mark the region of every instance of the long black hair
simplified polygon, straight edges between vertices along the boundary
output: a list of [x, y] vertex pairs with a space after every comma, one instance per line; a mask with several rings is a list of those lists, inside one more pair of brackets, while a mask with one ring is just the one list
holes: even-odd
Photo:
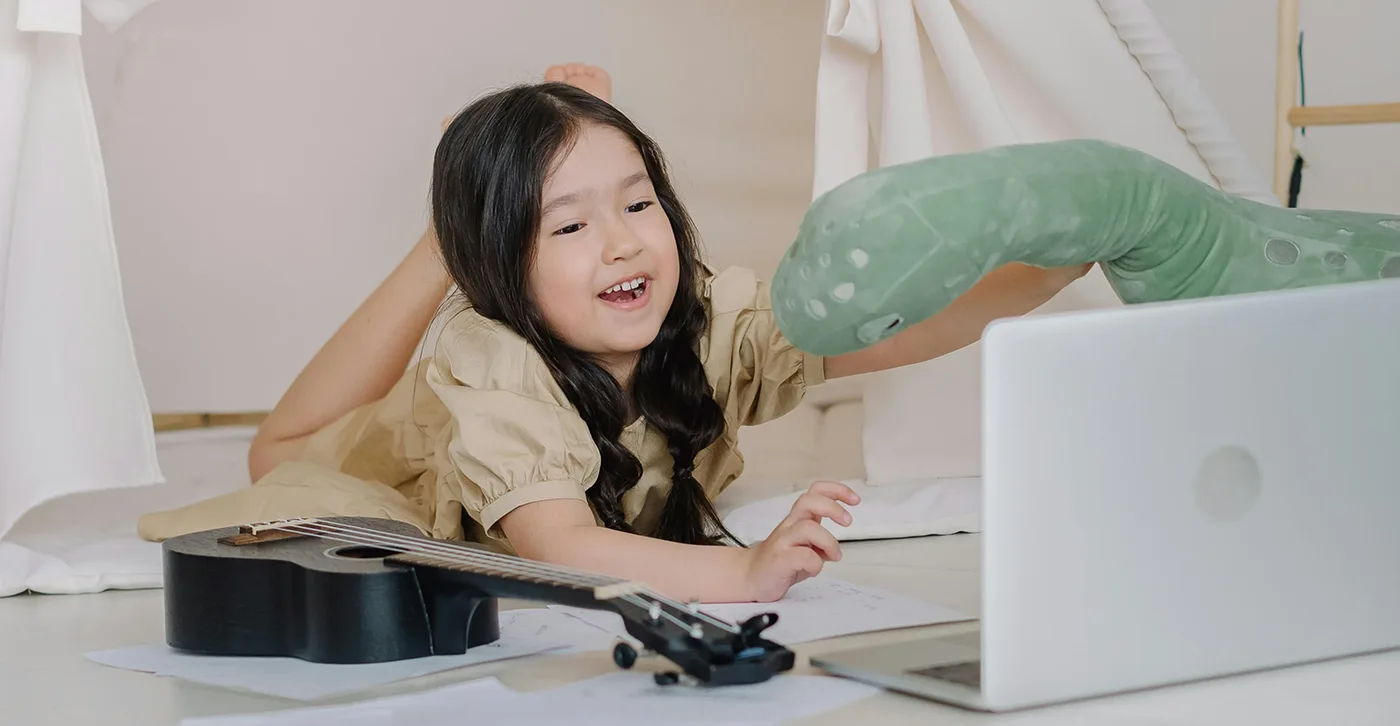
[[[636, 485], [643, 471], [640, 462], [619, 440], [631, 401], [650, 424], [665, 435], [673, 462], [672, 486], [652, 536], [689, 544], [738, 542], [723, 525], [693, 473], [696, 456], [724, 433], [725, 421], [699, 359], [698, 344], [709, 323], [700, 291], [702, 267], [697, 233], [669, 178], [666, 163], [658, 145], [613, 106], [580, 89], [559, 82], [510, 87], [474, 101], [451, 122], [436, 149], [432, 179], [432, 215], [445, 265], [460, 290], [478, 313], [503, 323], [535, 347], [586, 424], [602, 457], [598, 479], [586, 493], [601, 522], [611, 529], [633, 532], [622, 512], [621, 497]], [[629, 138], [642, 157], [659, 202], [670, 221], [678, 249], [679, 279], [674, 301], [655, 339], [640, 352], [628, 392], [594, 357], [568, 346], [551, 330], [530, 295], [528, 281], [540, 224], [543, 187], [552, 166], [589, 124], [613, 128]]]

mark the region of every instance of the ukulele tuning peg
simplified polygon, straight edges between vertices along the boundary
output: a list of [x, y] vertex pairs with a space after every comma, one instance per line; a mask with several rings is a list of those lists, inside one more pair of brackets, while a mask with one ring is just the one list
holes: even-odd
[[777, 622], [778, 618], [777, 614], [769, 612], [756, 615], [744, 621], [740, 626], [740, 636], [746, 638], [750, 638], [758, 636], [762, 631], [770, 627]]
[[666, 686], [675, 684], [679, 682], [679, 674], [675, 672], [667, 671], [654, 673], [654, 682], [659, 686]]
[[635, 648], [625, 642], [619, 642], [614, 646], [613, 653], [613, 659], [616, 665], [625, 670], [632, 668], [638, 658], [638, 654]]

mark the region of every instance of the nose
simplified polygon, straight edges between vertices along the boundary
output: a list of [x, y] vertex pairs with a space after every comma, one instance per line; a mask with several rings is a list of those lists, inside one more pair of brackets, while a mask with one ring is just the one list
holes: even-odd
[[622, 221], [617, 221], [610, 226], [606, 233], [606, 240], [603, 252], [605, 262], [612, 263], [629, 259], [637, 255], [643, 248], [642, 241], [634, 232], [629, 225]]

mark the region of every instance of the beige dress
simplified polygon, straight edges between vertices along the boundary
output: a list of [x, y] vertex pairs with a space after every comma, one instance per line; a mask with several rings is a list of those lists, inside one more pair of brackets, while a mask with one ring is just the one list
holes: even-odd
[[[535, 350], [505, 326], [466, 309], [451, 317], [436, 340], [435, 354], [409, 370], [384, 398], [353, 410], [312, 436], [299, 458], [282, 463], [249, 488], [175, 509], [147, 514], [138, 522], [141, 537], [159, 540], [187, 532], [289, 517], [330, 516], [374, 516], [411, 523], [435, 538], [476, 540], [504, 552], [512, 552], [498, 524], [504, 515], [523, 504], [549, 499], [586, 499], [585, 492], [596, 480], [601, 458], [587, 428]], [[794, 348], [780, 333], [772, 316], [768, 285], [744, 268], [729, 268], [706, 279], [702, 288], [710, 321], [699, 351], [707, 377], [727, 419], [725, 434], [697, 456], [694, 475], [712, 499], [737, 478], [745, 465], [737, 444], [738, 428], [775, 419], [797, 407], [807, 387], [824, 381], [824, 360]], [[622, 498], [625, 518], [640, 532], [652, 532], [671, 484], [671, 460], [663, 435], [640, 418], [624, 429], [620, 440], [639, 460], [644, 470], [639, 483]]]

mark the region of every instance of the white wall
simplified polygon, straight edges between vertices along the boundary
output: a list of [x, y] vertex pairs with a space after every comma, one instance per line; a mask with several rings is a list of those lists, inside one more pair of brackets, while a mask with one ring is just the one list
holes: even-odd
[[[83, 42], [106, 160], [128, 308], [146, 385], [155, 411], [269, 408], [303, 363], [415, 240], [425, 225], [427, 181], [439, 120], [487, 88], [535, 77], [551, 62], [578, 60], [603, 64], [614, 74], [616, 102], [664, 144], [716, 264], [748, 264], [767, 274], [794, 233], [810, 193], [815, 68], [824, 0], [526, 0], [159, 0], [114, 35], [89, 22]], [[1148, 0], [1263, 174], [1271, 170], [1275, 0]], [[1389, 0], [1303, 0], [1310, 104], [1400, 101], [1400, 45], [1393, 42], [1400, 4]], [[1400, 125], [1311, 130], [1302, 204], [1308, 206], [1400, 211]]]
[[[1149, 4], [1260, 171], [1271, 179], [1272, 170], [1277, 0], [1147, 0]], [[1394, 42], [1400, 23], [1400, 4], [1392, 0], [1300, 0], [1300, 25], [1304, 35], [1306, 102], [1310, 105], [1337, 105], [1400, 101], [1400, 43]], [[1400, 124], [1341, 127], [1317, 127], [1307, 131], [1304, 150], [1306, 162], [1299, 206], [1386, 212], [1400, 212]]]
[[304, 362], [414, 242], [426, 224], [428, 178], [440, 120], [488, 88], [538, 77], [551, 63], [576, 60], [602, 64], [615, 76], [615, 102], [664, 145], [716, 264], [775, 265], [809, 200], [815, 61], [820, 41], [822, 3], [781, 0], [707, 0], [701, 4], [644, 0], [295, 0], [159, 0], [114, 36], [89, 23], [84, 44], [106, 161], [129, 314], [147, 389], [155, 411], [270, 408]]

